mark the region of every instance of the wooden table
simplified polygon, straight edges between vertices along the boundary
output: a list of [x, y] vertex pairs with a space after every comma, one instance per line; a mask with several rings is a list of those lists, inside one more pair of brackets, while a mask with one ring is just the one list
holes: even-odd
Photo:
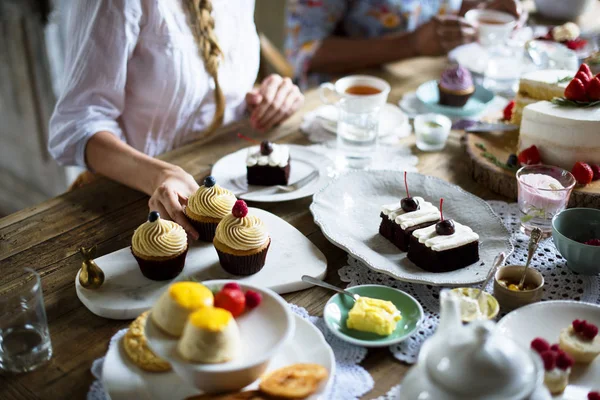
[[[83, 306], [75, 295], [74, 278], [81, 264], [81, 258], [77, 251], [80, 246], [98, 245], [98, 254], [102, 255], [129, 246], [133, 230], [146, 219], [148, 196], [108, 180], [103, 179], [77, 190], [0, 219], [0, 290], [13, 284], [17, 271], [24, 267], [33, 267], [41, 274], [54, 354], [52, 360], [37, 371], [15, 376], [0, 376], [0, 398], [5, 400], [14, 399], [31, 399], [84, 398], [93, 379], [90, 369], [93, 360], [104, 355], [110, 338], [119, 330], [127, 326], [129, 322], [108, 320], [94, 315]], [[212, 164], [223, 156], [244, 147], [247, 143], [236, 138], [236, 131], [255, 136], [245, 121], [223, 128], [214, 139], [195, 143], [166, 154], [162, 158], [182, 167], [200, 180], [209, 174]], [[418, 169], [421, 173], [437, 176], [453, 183], [485, 199], [500, 199], [498, 196], [474, 183], [466, 171], [465, 156], [460, 144], [460, 134], [454, 131], [444, 152], [423, 154], [414, 147], [414, 135], [404, 140], [419, 157]], [[341, 285], [337, 270], [346, 264], [347, 254], [327, 241], [314, 222], [308, 208], [311, 198], [278, 204], [256, 204], [290, 222], [305, 235], [326, 255], [328, 263], [327, 281]], [[413, 90], [421, 83], [439, 77], [445, 61], [440, 58], [420, 58], [399, 63], [373, 72], [387, 80], [392, 86], [389, 100], [396, 103], [405, 92]], [[400, 383], [408, 367], [394, 359], [388, 349], [372, 350], [362, 364], [375, 379], [375, 389], [364, 397], [370, 399], [386, 393], [390, 387]], [[307, 92], [304, 109], [285, 124], [266, 135], [269, 139], [284, 143], [309, 144], [303, 134], [298, 131], [301, 115], [320, 104], [317, 92]], [[322, 308], [332, 293], [318, 288], [314, 288], [285, 295], [286, 300], [306, 308], [311, 315], [322, 315]]]

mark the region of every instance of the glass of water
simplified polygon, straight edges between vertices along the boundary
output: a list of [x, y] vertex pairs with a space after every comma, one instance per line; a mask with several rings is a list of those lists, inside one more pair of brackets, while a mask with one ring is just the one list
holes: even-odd
[[32, 371], [50, 359], [52, 355], [52, 349], [43, 298], [40, 276], [33, 269], [25, 268], [14, 284], [0, 292], [0, 370], [15, 373]]
[[343, 98], [337, 103], [338, 111], [337, 138], [337, 147], [343, 166], [354, 168], [365, 168], [370, 165], [377, 146], [377, 140], [379, 125], [380, 107], [361, 98]]

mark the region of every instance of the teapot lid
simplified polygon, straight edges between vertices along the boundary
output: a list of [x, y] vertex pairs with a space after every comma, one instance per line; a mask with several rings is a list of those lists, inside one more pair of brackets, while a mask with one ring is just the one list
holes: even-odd
[[459, 300], [447, 290], [441, 293], [441, 322], [434, 339], [424, 355], [427, 372], [433, 381], [444, 390], [456, 394], [459, 398], [482, 399], [521, 399], [531, 393], [538, 384], [539, 368], [529, 350], [523, 348], [510, 339], [494, 332], [494, 323], [490, 321], [476, 321], [464, 327], [460, 322]]

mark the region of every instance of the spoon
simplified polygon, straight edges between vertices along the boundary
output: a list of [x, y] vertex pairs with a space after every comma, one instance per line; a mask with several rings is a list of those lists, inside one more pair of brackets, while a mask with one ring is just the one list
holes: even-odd
[[495, 274], [495, 272], [499, 266], [503, 264], [505, 258], [505, 254], [506, 253], [502, 252], [494, 259], [494, 261], [486, 279], [482, 285], [480, 291], [476, 297], [475, 298], [476, 301], [478, 301], [488, 284], [491, 279]]
[[305, 275], [303, 275], [301, 279], [305, 282], [331, 290], [335, 291], [341, 294], [343, 294], [351, 298], [355, 303], [360, 296], [359, 295], [345, 290], [338, 287], [325, 282], [322, 280]]
[[105, 277], [103, 272], [94, 261], [93, 258], [95, 254], [96, 246], [88, 248], [81, 247], [79, 250], [84, 259], [79, 276], [79, 281], [82, 287], [89, 289], [98, 289], [104, 283]]
[[534, 254], [542, 237], [542, 231], [536, 227], [531, 231], [529, 244], [528, 247], [528, 257], [520, 280], [518, 285], [518, 289], [523, 290], [524, 283], [526, 275], [527, 270]]

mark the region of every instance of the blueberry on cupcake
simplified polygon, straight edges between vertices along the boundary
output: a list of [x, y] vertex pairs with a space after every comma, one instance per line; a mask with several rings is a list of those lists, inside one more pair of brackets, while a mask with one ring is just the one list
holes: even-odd
[[452, 66], [443, 71], [440, 81], [438, 82], [439, 96], [439, 104], [454, 107], [463, 107], [475, 91], [475, 88], [471, 74], [466, 68], [456, 65], [457, 66]]

